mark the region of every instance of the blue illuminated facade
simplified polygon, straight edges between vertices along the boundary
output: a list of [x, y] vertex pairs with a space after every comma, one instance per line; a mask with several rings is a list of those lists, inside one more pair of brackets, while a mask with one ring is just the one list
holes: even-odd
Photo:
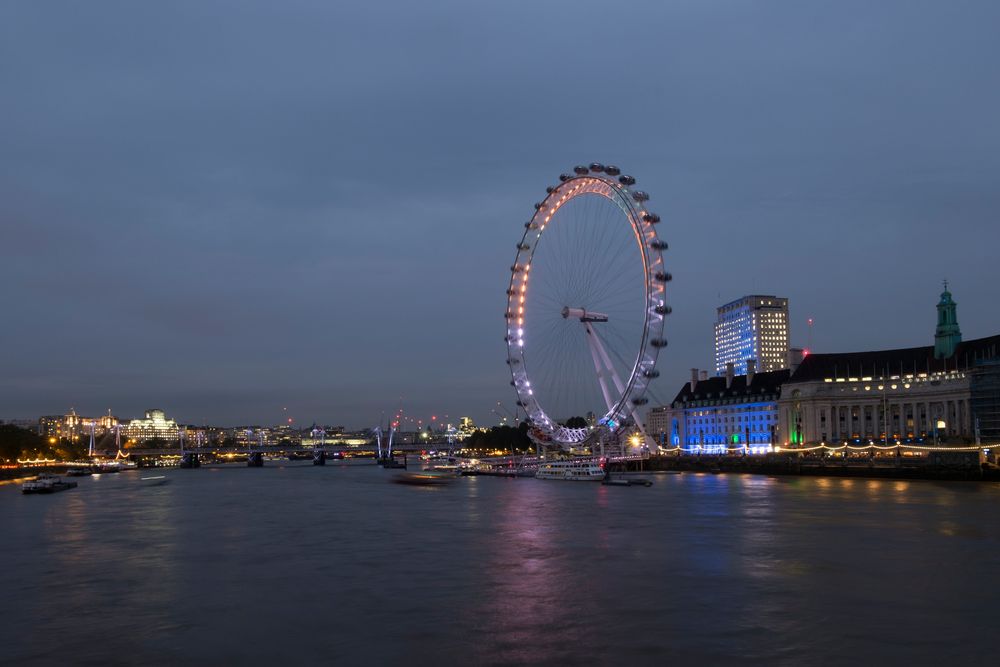
[[647, 427], [653, 437], [667, 447], [679, 447], [691, 453], [723, 453], [727, 451], [745, 451], [749, 453], [759, 453], [770, 451], [775, 441], [775, 432], [778, 426], [778, 402], [782, 385], [790, 376], [789, 369], [741, 376], [717, 377], [686, 383], [670, 406], [655, 408], [650, 412]]

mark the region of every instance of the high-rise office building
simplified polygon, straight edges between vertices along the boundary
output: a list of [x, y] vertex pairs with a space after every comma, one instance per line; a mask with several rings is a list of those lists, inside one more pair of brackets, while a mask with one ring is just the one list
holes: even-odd
[[729, 363], [733, 363], [735, 375], [747, 375], [747, 360], [755, 360], [755, 371], [766, 372], [787, 368], [789, 353], [789, 332], [788, 299], [769, 295], [749, 295], [718, 308], [715, 329], [715, 370], [718, 375], [724, 374]]

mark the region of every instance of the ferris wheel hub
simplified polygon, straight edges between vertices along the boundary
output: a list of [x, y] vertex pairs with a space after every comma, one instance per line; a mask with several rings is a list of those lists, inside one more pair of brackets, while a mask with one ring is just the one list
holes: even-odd
[[578, 319], [582, 322], [607, 322], [609, 319], [608, 315], [591, 311], [581, 308], [576, 308], [564, 307], [561, 312], [563, 319], [570, 319], [568, 318]]

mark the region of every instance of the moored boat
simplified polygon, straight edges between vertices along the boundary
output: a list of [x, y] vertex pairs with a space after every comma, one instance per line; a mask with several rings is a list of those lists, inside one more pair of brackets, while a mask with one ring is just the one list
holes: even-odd
[[77, 482], [65, 482], [58, 476], [48, 473], [43, 473], [36, 478], [23, 483], [22, 488], [22, 493], [27, 494], [47, 494], [66, 490], [77, 486]]
[[602, 481], [602, 484], [610, 486], [643, 486], [648, 487], [652, 486], [652, 481], [648, 479], [644, 478], [613, 477], [610, 476]]
[[541, 464], [534, 476], [538, 479], [546, 479], [572, 481], [601, 481], [605, 479], [606, 474], [604, 469], [597, 463], [593, 461], [555, 461]]

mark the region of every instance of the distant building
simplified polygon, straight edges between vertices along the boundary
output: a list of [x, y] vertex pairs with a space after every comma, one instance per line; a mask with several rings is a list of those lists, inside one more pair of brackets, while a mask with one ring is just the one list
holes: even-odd
[[459, 440], [463, 440], [471, 436], [477, 429], [475, 424], [471, 417], [466, 416], [460, 418], [458, 428], [457, 437]]
[[52, 415], [39, 417], [37, 428], [42, 436], [70, 439], [88, 434], [92, 424], [98, 436], [113, 429], [118, 423], [118, 419], [110, 414], [92, 418], [82, 417], [76, 413], [74, 408], [69, 413], [62, 415]]
[[64, 415], [50, 415], [40, 417], [38, 421], [38, 428], [40, 435], [47, 437], [62, 437], [64, 422]]
[[767, 372], [787, 368], [789, 364], [789, 330], [788, 299], [769, 295], [750, 295], [718, 307], [715, 328], [715, 373], [721, 376], [726, 370], [727, 364], [733, 364], [735, 375], [747, 375], [747, 359], [755, 359], [757, 372]]
[[97, 432], [113, 430], [119, 423], [118, 418], [112, 415], [109, 410], [108, 415], [103, 415], [95, 420]]
[[[346, 432], [342, 426], [309, 429], [302, 433], [299, 442], [302, 447], [313, 447], [322, 444], [335, 446], [360, 447], [370, 443], [374, 437], [370, 431], [354, 432]], [[388, 441], [388, 434], [383, 434], [384, 441]]]
[[734, 366], [731, 362], [724, 376], [707, 377], [692, 368], [691, 380], [682, 387], [670, 405], [653, 408], [648, 415], [646, 429], [654, 441], [665, 447], [681, 447], [690, 452], [721, 453], [727, 449], [744, 448], [752, 452], [770, 451], [778, 422], [777, 404], [782, 384], [788, 380], [791, 371], [785, 370], [756, 373], [753, 358], [749, 363], [749, 373], [736, 376]]
[[129, 440], [139, 443], [156, 438], [170, 442], [178, 441], [179, 431], [176, 421], [172, 419], [167, 419], [163, 410], [152, 409], [145, 411], [145, 419], [134, 419], [129, 421], [122, 430], [122, 435]]

